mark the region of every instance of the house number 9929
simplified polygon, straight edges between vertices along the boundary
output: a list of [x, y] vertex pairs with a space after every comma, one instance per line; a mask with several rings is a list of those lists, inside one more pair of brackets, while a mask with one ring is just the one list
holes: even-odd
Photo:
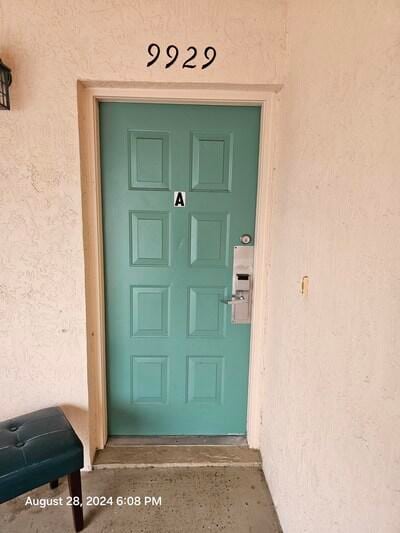
[[[193, 69], [200, 66], [194, 62], [197, 57], [198, 52], [196, 47], [190, 45], [187, 49], [188, 54], [181, 66], [185, 68]], [[201, 69], [207, 69], [214, 61], [217, 55], [215, 47], [208, 46], [203, 50], [204, 58], [203, 62], [201, 65]], [[148, 47], [147, 51], [151, 59], [147, 62], [147, 67], [150, 67], [157, 62], [161, 54], [161, 47], [156, 43], [151, 43]], [[170, 60], [165, 65], [166, 69], [170, 68], [177, 60], [179, 56], [179, 50], [177, 46], [173, 45], [169, 45], [166, 49], [166, 54]]]

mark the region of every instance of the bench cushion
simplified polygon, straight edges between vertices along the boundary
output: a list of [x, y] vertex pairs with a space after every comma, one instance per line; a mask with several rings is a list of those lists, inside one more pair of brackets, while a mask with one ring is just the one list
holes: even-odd
[[32, 489], [77, 470], [83, 467], [83, 446], [61, 409], [57, 407], [52, 407], [17, 417], [0, 423], [0, 503], [6, 501]]

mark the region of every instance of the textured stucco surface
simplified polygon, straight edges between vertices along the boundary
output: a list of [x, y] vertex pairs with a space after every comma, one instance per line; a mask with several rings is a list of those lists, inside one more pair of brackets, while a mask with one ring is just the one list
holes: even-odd
[[[0, 57], [13, 69], [12, 112], [0, 114], [0, 338], [2, 370], [0, 377], [0, 418], [4, 419], [33, 409], [61, 403], [86, 444], [88, 439], [87, 409], [88, 405], [86, 357], [84, 279], [77, 101], [77, 80], [124, 81], [267, 83], [281, 82], [284, 65], [285, 27], [285, 5], [281, 0], [253, 1], [227, 0], [194, 2], [190, 0], [157, 1], [153, 0], [0, 0]], [[214, 67], [206, 70], [175, 67], [166, 70], [159, 64], [146, 70], [148, 44], [154, 40], [162, 46], [175, 43], [184, 50], [192, 44], [201, 49], [210, 44], [217, 48], [218, 57]]]
[[[396, 0], [350, 0], [329, 1], [312, 0], [304, 2], [289, 2], [288, 23], [288, 81], [282, 93], [280, 154], [274, 188], [272, 260], [269, 293], [269, 316], [265, 370], [262, 446], [265, 473], [285, 533], [398, 533], [400, 529], [400, 309], [399, 305], [400, 275], [400, 142], [400, 3]], [[300, 296], [300, 287], [302, 275], [309, 275], [309, 297]]]

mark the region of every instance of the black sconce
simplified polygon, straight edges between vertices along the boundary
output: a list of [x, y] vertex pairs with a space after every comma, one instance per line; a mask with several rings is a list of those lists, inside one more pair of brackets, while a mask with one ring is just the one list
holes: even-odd
[[9, 88], [12, 82], [12, 78], [11, 69], [4, 64], [0, 58], [0, 110], [10, 110], [10, 101]]

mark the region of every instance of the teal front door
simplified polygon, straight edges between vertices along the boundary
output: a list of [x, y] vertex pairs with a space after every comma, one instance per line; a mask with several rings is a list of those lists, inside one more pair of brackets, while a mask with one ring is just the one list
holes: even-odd
[[106, 340], [108, 403], [108, 426], [110, 435], [242, 435], [246, 433], [250, 324], [231, 324], [232, 307], [221, 302], [232, 295], [232, 270], [233, 248], [244, 234], [254, 235], [258, 159], [260, 111], [258, 107], [119, 103], [100, 103], [100, 124], [105, 278]]

